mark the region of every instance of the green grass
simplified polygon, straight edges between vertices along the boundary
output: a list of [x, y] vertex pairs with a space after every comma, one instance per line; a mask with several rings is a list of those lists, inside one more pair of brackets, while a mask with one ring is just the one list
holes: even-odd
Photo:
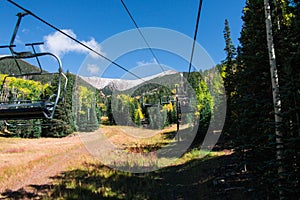
[[47, 199], [152, 199], [165, 199], [169, 200], [178, 199], [217, 199], [217, 194], [212, 183], [215, 171], [214, 170], [222, 165], [227, 156], [222, 156], [217, 153], [212, 153], [206, 157], [201, 159], [198, 158], [200, 151], [195, 149], [187, 153], [173, 165], [153, 172], [136, 174], [127, 172], [118, 171], [103, 165], [99, 162], [94, 160], [88, 160], [80, 166], [76, 166], [52, 178], [52, 183], [48, 185], [31, 185], [35, 192], [33, 193], [21, 191], [6, 194], [6, 197], [13, 199], [24, 199], [28, 198]]
[[[131, 199], [165, 199], [169, 200], [178, 199], [216, 199], [217, 195], [212, 183], [214, 178], [215, 169], [222, 165], [227, 156], [223, 155], [223, 153], [202, 151], [198, 149], [192, 149], [186, 153], [180, 158], [170, 165], [159, 170], [147, 173], [134, 173], [119, 171], [109, 167], [105, 166], [98, 161], [91, 159], [85, 160], [83, 164], [75, 166], [64, 172], [52, 178], [52, 183], [45, 185], [31, 185], [34, 191], [33, 193], [21, 191], [12, 192], [4, 194], [6, 197], [14, 199], [76, 199]], [[169, 131], [146, 140], [142, 140], [137, 143], [127, 145], [127, 151], [136, 152], [141, 154], [155, 151], [170, 143], [175, 142], [173, 136], [175, 132]], [[125, 168], [129, 168], [142, 161], [141, 158], [133, 161], [127, 160], [127, 163], [123, 163]]]
[[181, 158], [182, 160], [175, 165], [164, 168], [158, 171], [147, 173], [136, 174], [132, 173], [119, 171], [105, 166], [97, 162], [88, 162], [81, 166], [69, 170], [53, 178], [53, 184], [45, 187], [49, 187], [47, 195], [41, 197], [45, 199], [171, 199], [198, 199], [201, 197], [205, 199], [210, 199], [215, 197], [215, 193], [211, 183], [213, 178], [213, 169], [219, 166], [222, 161], [223, 156], [213, 153], [204, 159], [197, 159], [201, 151], [195, 149], [190, 151]]
[[155, 172], [139, 174], [135, 174], [126, 172], [120, 172], [102, 165], [99, 163], [87, 163], [82, 167], [65, 172], [54, 178], [54, 184], [52, 187], [51, 194], [43, 197], [46, 199], [51, 199], [177, 199], [181, 198], [188, 199], [197, 199], [203, 195], [207, 195], [209, 191], [211, 192], [210, 196], [214, 197], [213, 188], [211, 188], [212, 170], [216, 163], [211, 159], [208, 161], [194, 160], [181, 165], [171, 166]]

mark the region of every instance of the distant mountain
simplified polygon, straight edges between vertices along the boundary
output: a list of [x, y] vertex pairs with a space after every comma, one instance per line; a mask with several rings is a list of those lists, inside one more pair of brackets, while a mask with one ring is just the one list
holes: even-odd
[[[172, 70], [168, 70], [155, 75], [149, 76], [142, 79], [131, 80], [121, 79], [104, 78], [98, 77], [87, 77], [79, 76], [77, 77], [77, 81], [81, 82], [81, 84], [85, 85], [87, 84], [99, 90], [101, 90], [106, 94], [108, 94], [115, 90], [122, 91], [126, 90], [131, 89], [147, 81], [148, 81], [160, 78], [164, 76], [174, 75], [175, 74], [179, 72], [177, 72]], [[0, 74], [16, 74], [14, 75], [20, 74], [20, 72], [14, 59], [8, 59], [6, 60], [1, 60], [0, 63]], [[38, 72], [41, 70], [36, 66], [32, 65], [29, 63], [23, 60], [18, 60], [19, 66], [21, 67], [22, 73], [31, 73]], [[37, 81], [41, 81], [39, 76], [31, 78]], [[48, 79], [42, 82], [46, 82], [50, 81], [47, 77], [43, 77], [43, 79]], [[49, 78], [51, 78], [50, 75]], [[73, 75], [76, 76], [78, 75]], [[85, 82], [87, 83], [82, 83]]]
[[170, 75], [178, 73], [178, 72], [171, 70], [169, 70], [152, 76], [144, 77], [143, 78], [143, 79], [130, 80], [122, 79], [113, 79], [109, 78], [93, 77], [86, 77], [80, 76], [81, 78], [97, 89], [102, 90], [102, 89], [111, 90], [117, 90], [122, 91], [127, 90], [133, 88], [138, 85], [139, 85], [144, 82], [147, 81], [160, 77], [168, 75]]

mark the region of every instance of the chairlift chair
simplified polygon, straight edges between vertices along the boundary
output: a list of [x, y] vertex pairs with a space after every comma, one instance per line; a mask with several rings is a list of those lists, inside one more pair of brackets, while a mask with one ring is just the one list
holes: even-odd
[[180, 96], [179, 95], [178, 99], [180, 107], [180, 110], [181, 114], [186, 114], [195, 112], [195, 111], [191, 106], [190, 98], [186, 96], [182, 96], [184, 95]]
[[[40, 97], [38, 100], [14, 98], [3, 98], [0, 101], [0, 120], [18, 120], [41, 119], [52, 119], [58, 104], [61, 100], [63, 103], [66, 90], [68, 80], [63, 71], [61, 62], [59, 58], [55, 55], [48, 52], [36, 53], [35, 46], [44, 44], [42, 43], [35, 43], [25, 44], [26, 46], [30, 46], [32, 49], [32, 51], [20, 52], [15, 51], [14, 48], [15, 47], [14, 42], [21, 20], [28, 13], [18, 13], [18, 20], [15, 27], [14, 32], [9, 45], [4, 46], [0, 46], [0, 48], [9, 48], [11, 55], [5, 56], [0, 57], [0, 61], [7, 59], [11, 59], [15, 61], [19, 74], [6, 74], [0, 87], [0, 93], [2, 97], [6, 88], [6, 81], [11, 77], [29, 79], [34, 76], [44, 76], [55, 75], [58, 77], [57, 86], [57, 91], [53, 94], [46, 98]], [[39, 58], [43, 56], [52, 56], [58, 63], [58, 72], [50, 73], [43, 70]], [[35, 58], [39, 67], [39, 71], [35, 72], [27, 73], [22, 72], [21, 64], [20, 60], [25, 60], [31, 58]]]
[[162, 105], [171, 104], [169, 103], [174, 103], [175, 101], [173, 97], [168, 96], [164, 96], [160, 98], [160, 104]]
[[143, 110], [148, 108], [151, 107], [158, 107], [158, 103], [156, 102], [147, 102], [149, 101], [145, 102], [144, 97], [144, 93], [141, 98], [141, 103]]

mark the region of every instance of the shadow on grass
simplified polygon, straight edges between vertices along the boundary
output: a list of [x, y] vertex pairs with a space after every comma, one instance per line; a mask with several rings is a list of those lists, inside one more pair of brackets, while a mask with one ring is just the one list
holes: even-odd
[[21, 189], [17, 191], [7, 191], [1, 194], [6, 199], [173, 199], [229, 199], [225, 196], [221, 197], [214, 185], [216, 170], [233, 158], [231, 154], [230, 156], [223, 156], [200, 160], [193, 160], [181, 165], [167, 167], [157, 171], [148, 173], [138, 174], [117, 171], [100, 164], [90, 163], [86, 163], [76, 169], [64, 172], [52, 178], [52, 184], [46, 185], [30, 185], [30, 190]]

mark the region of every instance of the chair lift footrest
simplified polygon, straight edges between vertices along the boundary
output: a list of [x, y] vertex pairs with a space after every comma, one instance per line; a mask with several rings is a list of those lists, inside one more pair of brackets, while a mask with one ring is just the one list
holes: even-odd
[[37, 103], [31, 105], [35, 105], [36, 106], [28, 107], [22, 107], [22, 104], [19, 104], [18, 107], [4, 109], [0, 109], [0, 120], [20, 120], [25, 119], [23, 120], [31, 119], [35, 119], [48, 118], [45, 116], [49, 116], [51, 112], [51, 106], [46, 107], [44, 104], [40, 103], [38, 107], [37, 105], [38, 105]]

